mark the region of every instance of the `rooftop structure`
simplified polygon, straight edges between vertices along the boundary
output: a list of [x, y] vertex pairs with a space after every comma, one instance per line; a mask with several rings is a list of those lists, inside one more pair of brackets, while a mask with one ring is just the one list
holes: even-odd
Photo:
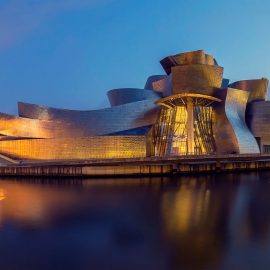
[[128, 88], [124, 89], [114, 89], [107, 92], [111, 107], [105, 109], [84, 111], [59, 109], [19, 102], [18, 107], [19, 117], [0, 113], [0, 154], [17, 159], [50, 160], [114, 158], [134, 158], [150, 156], [172, 156], [226, 154], [249, 154], [270, 153], [270, 101], [267, 102], [268, 80], [264, 78], [260, 79], [240, 81], [229, 84], [229, 80], [223, 78], [223, 69], [211, 55], [206, 54], [201, 50], [166, 57], [160, 62], [166, 74], [150, 76], [143, 89]]

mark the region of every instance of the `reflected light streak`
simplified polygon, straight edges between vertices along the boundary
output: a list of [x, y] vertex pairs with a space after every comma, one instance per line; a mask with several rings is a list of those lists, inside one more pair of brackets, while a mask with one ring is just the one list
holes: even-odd
[[6, 193], [4, 189], [0, 189], [0, 201], [2, 201], [2, 200], [6, 199]]
[[192, 188], [191, 189], [192, 183], [191, 181], [188, 186], [182, 185], [178, 192], [174, 194], [165, 194], [163, 200], [163, 210], [164, 219], [168, 232], [177, 232], [185, 234], [193, 227], [200, 227], [207, 218], [209, 211], [209, 206], [210, 194], [209, 190], [205, 190], [205, 187], [197, 191]]

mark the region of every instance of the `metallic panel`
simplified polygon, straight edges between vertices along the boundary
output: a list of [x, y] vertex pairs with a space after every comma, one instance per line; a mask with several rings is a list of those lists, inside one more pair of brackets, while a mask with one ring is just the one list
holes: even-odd
[[117, 106], [125, 104], [148, 99], [154, 100], [158, 99], [162, 96], [160, 94], [155, 92], [151, 90], [140, 89], [132, 88], [124, 88], [122, 89], [114, 89], [107, 92], [107, 93], [111, 106]]
[[105, 135], [137, 128], [144, 127], [154, 124], [158, 115], [159, 107], [154, 104], [154, 100], [144, 100], [136, 102], [99, 110], [85, 111], [68, 110], [52, 108], [19, 102], [19, 115], [26, 118], [45, 120], [57, 121], [64, 125], [68, 125], [73, 128], [65, 131], [67, 131], [64, 137], [73, 137], [78, 130], [82, 136], [88, 136]]
[[146, 156], [146, 141], [145, 136], [99, 136], [99, 137], [69, 138], [47, 139], [32, 139], [24, 140], [0, 141], [0, 153], [17, 159], [51, 160], [85, 159], [90, 159], [125, 158], [138, 158]]
[[218, 90], [216, 94], [222, 101], [222, 103], [214, 103], [213, 106], [213, 132], [215, 141], [216, 149], [217, 154], [239, 154], [239, 148], [237, 139], [232, 126], [229, 121], [225, 111], [225, 104], [227, 92], [227, 88], [226, 90]]
[[173, 94], [184, 93], [202, 94], [206, 95], [213, 96], [214, 88], [220, 88], [222, 84], [223, 76], [223, 68], [218, 66], [204, 65], [188, 65], [186, 66], [177, 66], [172, 68], [172, 76], [173, 90]]
[[[156, 82], [164, 79], [168, 77], [167, 75], [153, 75], [149, 77], [148, 78], [145, 85], [144, 89], [154, 90], [154, 91], [156, 90], [154, 86], [154, 82]], [[161, 90], [157, 90], [158, 92], [162, 92]]]
[[[78, 135], [82, 135], [79, 130], [73, 130], [69, 123], [64, 123], [62, 124], [58, 121], [48, 121], [44, 120], [42, 121], [34, 119], [23, 118], [10, 115], [2, 113], [0, 113], [0, 134], [2, 135], [14, 137], [37, 138], [44, 138], [63, 137], [69, 130], [74, 136], [74, 131]], [[1, 137], [1, 140], [7, 138]]]
[[171, 56], [169, 56], [160, 61], [160, 62], [167, 74], [171, 74], [172, 67], [176, 66], [189, 65], [199, 64], [200, 65], [217, 65], [217, 64], [213, 56], [207, 54], [202, 50], [197, 50], [199, 51], [195, 51], [183, 53]]
[[224, 102], [214, 105], [215, 115], [215, 119], [214, 132], [216, 143], [218, 153], [255, 154], [260, 152], [257, 142], [248, 128], [245, 122], [245, 114], [246, 106], [248, 99], [249, 93], [245, 91], [237, 89], [227, 88], [226, 90], [222, 90], [223, 94], [225, 97]]
[[268, 85], [269, 83], [268, 79], [264, 78], [260, 79], [252, 80], [244, 80], [235, 82], [229, 85], [229, 87], [243, 90], [247, 91], [250, 93], [248, 101], [249, 102], [260, 100], [266, 100], [268, 91]]
[[256, 101], [249, 104], [246, 114], [246, 120], [248, 125], [254, 136], [260, 138], [264, 141], [264, 138], [270, 138], [270, 101]]
[[172, 77], [170, 74], [169, 76], [165, 75], [159, 76], [161, 75], [155, 75], [157, 76], [152, 76], [148, 78], [147, 83], [146, 81], [145, 89], [150, 89], [161, 94], [163, 95], [161, 96], [167, 96], [172, 94]]

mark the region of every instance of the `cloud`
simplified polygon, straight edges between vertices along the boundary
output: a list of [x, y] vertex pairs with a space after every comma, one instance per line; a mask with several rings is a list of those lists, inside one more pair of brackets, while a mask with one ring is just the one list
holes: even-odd
[[24, 38], [29, 34], [37, 29], [43, 22], [47, 20], [51, 17], [65, 11], [73, 9], [84, 8], [91, 8], [97, 5], [105, 3], [112, 0], [0, 0], [0, 48], [4, 48], [9, 47], [13, 45], [20, 40]]

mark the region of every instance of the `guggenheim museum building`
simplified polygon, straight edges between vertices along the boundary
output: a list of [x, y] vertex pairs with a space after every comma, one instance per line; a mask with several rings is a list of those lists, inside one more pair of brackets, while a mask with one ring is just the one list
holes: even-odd
[[219, 66], [214, 57], [206, 53], [201, 50], [166, 57], [160, 61], [165, 74], [149, 76], [143, 89], [132, 88], [114, 89], [107, 92], [111, 107], [105, 109], [84, 111], [52, 108], [23, 102], [18, 102], [18, 116], [0, 113], [0, 154], [12, 158], [22, 160], [52, 160], [85, 159], [163, 157], [193, 155], [252, 154], [270, 153], [270, 103], [267, 99], [268, 89], [268, 82], [266, 78], [239, 81], [230, 83], [228, 79], [223, 79], [223, 67]]

